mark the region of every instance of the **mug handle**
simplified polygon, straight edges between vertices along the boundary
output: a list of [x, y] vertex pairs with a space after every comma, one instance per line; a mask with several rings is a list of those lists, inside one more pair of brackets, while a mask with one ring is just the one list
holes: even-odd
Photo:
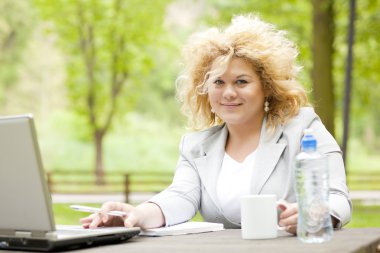
[[[287, 202], [286, 202], [283, 200], [278, 200], [277, 202], [276, 200], [277, 207], [283, 211], [287, 209], [288, 207]], [[284, 227], [277, 225], [277, 229], [281, 231], [287, 230], [286, 229], [286, 227]]]

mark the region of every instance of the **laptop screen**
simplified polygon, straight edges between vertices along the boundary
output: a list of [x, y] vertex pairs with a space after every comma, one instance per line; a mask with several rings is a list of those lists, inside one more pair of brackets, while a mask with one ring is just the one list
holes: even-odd
[[22, 115], [11, 117], [0, 117], [0, 201], [1, 205], [0, 212], [0, 230], [37, 231], [51, 231], [55, 228], [53, 216], [51, 208], [51, 201], [45, 180], [45, 174], [43, 169], [32, 116], [30, 115]]

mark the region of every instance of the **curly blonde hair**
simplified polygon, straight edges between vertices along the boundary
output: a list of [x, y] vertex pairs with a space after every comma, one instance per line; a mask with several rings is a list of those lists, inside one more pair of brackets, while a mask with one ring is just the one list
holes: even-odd
[[[266, 127], [275, 129], [278, 125], [286, 123], [289, 119], [296, 115], [301, 107], [308, 104], [306, 92], [297, 80], [297, 75], [301, 68], [296, 63], [298, 51], [294, 44], [286, 38], [286, 32], [278, 30], [271, 24], [264, 22], [258, 17], [251, 14], [235, 16], [229, 26], [223, 30], [211, 28], [204, 32], [193, 34], [183, 49], [184, 63], [184, 69], [177, 81], [177, 97], [182, 104], [182, 111], [188, 117], [191, 127], [195, 130], [204, 129], [214, 125], [223, 123], [223, 121], [212, 113], [207, 92], [209, 82], [224, 73], [229, 63], [233, 57], [240, 57], [250, 62], [261, 80], [265, 96], [270, 105], [270, 109], [267, 113], [267, 123]], [[216, 70], [210, 71], [213, 64], [219, 66]]]

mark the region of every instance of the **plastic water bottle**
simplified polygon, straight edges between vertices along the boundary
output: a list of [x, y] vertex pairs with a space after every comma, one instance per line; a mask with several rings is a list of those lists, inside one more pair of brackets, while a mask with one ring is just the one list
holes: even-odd
[[297, 236], [302, 242], [309, 243], [321, 243], [330, 240], [332, 237], [333, 231], [329, 205], [329, 181], [328, 162], [327, 157], [317, 152], [317, 141], [313, 135], [312, 129], [306, 129], [305, 128], [301, 146], [301, 151], [296, 157], [295, 169], [296, 183], [296, 193], [298, 205], [298, 213]]

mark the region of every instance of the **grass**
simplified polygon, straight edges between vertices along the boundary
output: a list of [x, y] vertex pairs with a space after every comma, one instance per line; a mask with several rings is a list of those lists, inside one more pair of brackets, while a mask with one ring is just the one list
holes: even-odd
[[380, 213], [380, 205], [367, 205], [359, 201], [354, 201], [353, 204], [353, 216], [351, 222], [345, 227], [350, 228], [356, 228], [375, 227], [380, 227], [380, 221], [379, 217]]
[[[55, 219], [56, 224], [69, 225], [79, 225], [79, 219], [87, 216], [90, 213], [81, 212], [73, 210], [70, 207], [71, 204], [66, 204], [56, 203], [58, 204], [53, 204], [53, 211]], [[86, 204], [86, 203], [82, 205], [97, 207], [100, 207], [100, 205], [92, 204]]]

